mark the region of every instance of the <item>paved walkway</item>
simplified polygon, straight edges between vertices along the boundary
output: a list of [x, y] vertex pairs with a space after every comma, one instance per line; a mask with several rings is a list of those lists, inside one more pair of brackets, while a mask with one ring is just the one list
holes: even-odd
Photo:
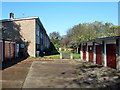
[[26, 60], [3, 70], [2, 73], [2, 84], [3, 88], [95, 88], [99, 87], [100, 88], [104, 87], [106, 88], [111, 87], [120, 88], [120, 71], [118, 71], [114, 69], [104, 67], [97, 65], [95, 65], [89, 62], [83, 61], [70, 60], [64, 61], [37, 61], [33, 60], [33, 61]]
[[21, 62], [12, 66], [7, 68], [3, 70], [2, 71], [2, 88], [22, 88], [24, 83], [24, 79], [25, 80], [31, 65], [32, 61], [27, 61], [25, 62]]
[[77, 79], [77, 77], [74, 73], [75, 67], [76, 66], [67, 62], [69, 61], [35, 61], [33, 62], [27, 77], [24, 84], [23, 88], [79, 88], [79, 85], [72, 81], [75, 79]]

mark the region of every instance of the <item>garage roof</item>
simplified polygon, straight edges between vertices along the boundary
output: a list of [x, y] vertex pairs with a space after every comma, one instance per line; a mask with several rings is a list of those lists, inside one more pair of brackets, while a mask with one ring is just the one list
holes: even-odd
[[86, 41], [75, 42], [72, 44], [83, 43], [89, 42], [102, 41], [106, 40], [119, 39], [120, 37], [120, 36], [115, 36], [113, 37], [107, 37], [94, 39]]

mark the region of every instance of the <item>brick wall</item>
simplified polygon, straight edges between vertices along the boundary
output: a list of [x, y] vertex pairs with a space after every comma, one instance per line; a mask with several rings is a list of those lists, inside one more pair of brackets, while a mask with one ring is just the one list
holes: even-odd
[[20, 44], [25, 44], [25, 48], [23, 49], [22, 50], [20, 46], [20, 52], [23, 53], [24, 57], [26, 55], [31, 55], [29, 56], [35, 57], [36, 46], [35, 44], [36, 40], [35, 42], [36, 37], [35, 30], [35, 19], [30, 19], [32, 20], [24, 20], [9, 22], [3, 22], [2, 25], [7, 28], [3, 35], [3, 38], [7, 40], [8, 39], [15, 41], [16, 41]]

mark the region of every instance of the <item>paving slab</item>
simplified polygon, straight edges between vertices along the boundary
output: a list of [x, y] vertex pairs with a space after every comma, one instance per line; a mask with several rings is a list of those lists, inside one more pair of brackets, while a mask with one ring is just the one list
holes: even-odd
[[20, 80], [2, 80], [2, 88], [21, 88], [23, 84], [23, 81], [22, 80], [18, 81]]
[[72, 60], [68, 61], [33, 61], [32, 66], [31, 64], [30, 70], [24, 83], [23, 88], [109, 88], [113, 87], [118, 89], [120, 85], [120, 75], [118, 71], [114, 69], [109, 68], [101, 66], [102, 65], [96, 65], [92, 63], [84, 61], [75, 60]]
[[19, 63], [3, 70], [2, 72], [3, 76], [2, 83], [3, 88], [21, 88], [24, 90], [27, 88], [44, 88], [42, 89], [50, 88], [48, 89], [57, 88], [112, 88], [110, 87], [120, 89], [120, 71], [113, 69], [101, 66], [102, 65], [96, 65], [92, 63], [81, 60], [72, 60], [66, 61], [62, 60], [58, 61], [38, 61], [32, 60], [34, 61], [29, 61], [25, 60], [27, 61], [21, 62]]
[[54, 62], [38, 61], [34, 61], [31, 66], [30, 70], [23, 86], [23, 88], [64, 88], [69, 86], [70, 89], [70, 87], [72, 88], [76, 88], [78, 87], [79, 89], [79, 85], [75, 84], [77, 83], [72, 83], [72, 84], [69, 82], [74, 82], [72, 81], [78, 77], [76, 75], [71, 73], [72, 72], [74, 72], [74, 68], [73, 70], [74, 65], [68, 63], [58, 62], [60, 61]]
[[25, 61], [27, 62], [20, 62], [14, 65], [3, 70], [2, 71], [2, 88], [22, 88], [24, 81], [27, 75], [30, 68], [32, 62], [31, 62]]

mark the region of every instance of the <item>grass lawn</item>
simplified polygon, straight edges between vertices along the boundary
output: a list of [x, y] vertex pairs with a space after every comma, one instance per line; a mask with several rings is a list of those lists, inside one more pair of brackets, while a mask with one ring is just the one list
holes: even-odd
[[[29, 57], [29, 58], [42, 59], [60, 59], [60, 54], [55, 54], [57, 55], [52, 55], [41, 57]], [[77, 54], [73, 53], [74, 60], [75, 59], [80, 59], [80, 54]], [[66, 53], [71, 54], [73, 52], [69, 51], [61, 51], [62, 53]]]
[[43, 56], [49, 59], [60, 59], [60, 54], [55, 55], [45, 56]]
[[60, 59], [60, 54], [56, 54], [58, 55], [52, 55], [41, 57], [29, 57], [29, 58], [42, 59], [46, 58], [49, 59]]
[[[80, 59], [80, 54], [77, 54], [73, 53], [74, 59]], [[69, 51], [61, 51], [62, 53], [66, 53], [71, 54], [73, 52]]]
[[73, 54], [74, 59], [80, 59], [80, 54]]

